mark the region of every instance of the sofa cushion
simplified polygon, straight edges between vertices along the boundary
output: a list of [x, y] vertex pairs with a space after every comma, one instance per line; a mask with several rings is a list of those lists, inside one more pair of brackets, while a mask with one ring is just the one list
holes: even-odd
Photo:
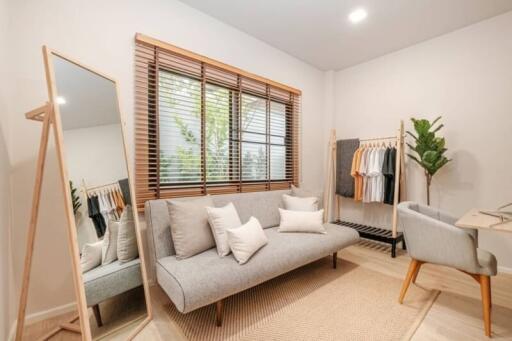
[[210, 196], [208, 195], [203, 197], [195, 198], [188, 200], [168, 200], [168, 205], [171, 233], [175, 251], [177, 257], [181, 259], [187, 258], [209, 249], [215, 246], [214, 238], [208, 220], [207, 206], [213, 206], [213, 202]]
[[279, 209], [281, 217], [281, 221], [277, 231], [282, 232], [310, 233], [326, 233], [325, 229], [323, 225], [323, 215], [324, 211], [323, 209], [318, 211], [311, 212], [303, 211], [295, 211], [289, 210]]
[[222, 257], [228, 255], [231, 251], [228, 243], [228, 239], [226, 231], [231, 228], [236, 228], [242, 225], [236, 209], [232, 203], [230, 203], [223, 207], [207, 207], [208, 219], [215, 241], [218, 254]]
[[241, 264], [245, 264], [257, 251], [268, 243], [268, 239], [263, 229], [257, 219], [252, 216], [247, 223], [241, 226], [231, 229], [226, 230], [228, 243], [236, 260]]
[[175, 256], [170, 256], [162, 258], [157, 261], [157, 278], [160, 285], [174, 303], [180, 312], [186, 313], [224, 298], [254, 286], [289, 271], [321, 258], [357, 242], [360, 237], [356, 231], [347, 227], [330, 224], [324, 224], [327, 234], [287, 234], [279, 233], [276, 228], [265, 229], [265, 233], [269, 240], [267, 245], [255, 253], [249, 262], [242, 266], [238, 264], [232, 255], [220, 258], [214, 248], [184, 260], [177, 260]]
[[118, 261], [122, 263], [130, 261], [138, 257], [138, 251], [137, 236], [134, 219], [133, 212], [131, 206], [127, 205], [124, 210], [121, 216], [119, 224], [118, 236], [117, 243], [117, 255]]
[[324, 208], [323, 205], [323, 194], [322, 192], [305, 189], [297, 187], [293, 185], [291, 187], [291, 195], [297, 197], [303, 198], [308, 197], [317, 197], [318, 199], [318, 209], [320, 209]]
[[100, 266], [88, 272], [83, 274], [84, 287], [88, 307], [97, 304], [107, 299], [142, 285], [142, 277], [141, 273], [140, 258], [135, 259], [124, 263], [118, 261], [102, 266]]
[[315, 196], [311, 197], [300, 197], [292, 196], [285, 194], [282, 196], [285, 210], [300, 211], [318, 211], [318, 203], [319, 199]]

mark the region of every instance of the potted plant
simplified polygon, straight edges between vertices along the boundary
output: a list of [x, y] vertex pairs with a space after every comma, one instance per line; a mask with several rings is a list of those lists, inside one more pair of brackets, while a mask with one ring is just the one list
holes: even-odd
[[426, 180], [427, 200], [427, 204], [430, 205], [430, 188], [433, 176], [445, 165], [451, 160], [444, 155], [447, 150], [445, 146], [445, 138], [436, 136], [436, 133], [440, 131], [444, 125], [440, 123], [437, 127], [435, 126], [440, 120], [442, 116], [438, 116], [435, 120], [431, 122], [425, 119], [421, 119], [411, 118], [414, 128], [416, 134], [409, 131], [406, 133], [414, 139], [414, 145], [407, 143], [410, 149], [416, 153], [416, 155], [410, 154], [407, 155], [424, 169]]

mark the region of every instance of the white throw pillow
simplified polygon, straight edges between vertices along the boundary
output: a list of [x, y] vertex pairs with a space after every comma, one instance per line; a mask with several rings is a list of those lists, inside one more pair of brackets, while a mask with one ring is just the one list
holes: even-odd
[[81, 255], [80, 262], [82, 273], [89, 271], [101, 265], [102, 255], [102, 250], [103, 240], [97, 242], [85, 244], [82, 249], [82, 253]]
[[327, 232], [323, 226], [323, 209], [318, 211], [312, 212], [296, 211], [284, 210], [279, 208], [281, 218], [280, 225], [278, 228], [278, 232], [298, 232], [321, 233], [325, 234]]
[[119, 223], [119, 228], [117, 242], [117, 257], [120, 263], [124, 263], [132, 260], [138, 258], [138, 250], [137, 239], [134, 220], [133, 212], [131, 206], [127, 205], [124, 210], [121, 216]]
[[117, 260], [117, 243], [119, 227], [120, 222], [109, 220], [107, 228], [103, 239], [101, 264], [104, 265], [109, 264]]
[[220, 208], [210, 207], [206, 207], [209, 222], [215, 241], [218, 254], [223, 257], [230, 253], [230, 249], [227, 237], [226, 230], [240, 227], [242, 224], [233, 203], [230, 203], [225, 206]]
[[263, 230], [257, 218], [251, 217], [247, 223], [237, 228], [226, 230], [229, 245], [236, 260], [241, 264], [246, 263], [256, 251], [268, 243], [268, 239]]
[[297, 197], [284, 194], [283, 197], [284, 206], [286, 210], [297, 211], [318, 211], [318, 197]]
[[293, 184], [291, 187], [291, 195], [295, 197], [300, 197], [304, 198], [305, 197], [317, 197], [318, 199], [318, 207], [319, 209], [323, 208], [323, 195], [321, 191], [314, 191], [296, 187]]

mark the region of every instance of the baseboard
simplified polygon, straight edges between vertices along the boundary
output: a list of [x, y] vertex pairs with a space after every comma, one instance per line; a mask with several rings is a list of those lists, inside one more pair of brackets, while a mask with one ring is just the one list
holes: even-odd
[[512, 274], [512, 268], [503, 266], [498, 266], [498, 272], [501, 273]]
[[8, 339], [6, 340], [10, 341], [14, 341], [16, 328], [16, 321], [14, 321], [11, 326], [10, 331], [9, 329]]
[[[71, 312], [77, 309], [75, 301], [70, 303], [66, 304], [45, 310], [26, 315], [25, 321], [25, 325], [28, 325], [34, 323], [54, 317], [67, 313]], [[12, 325], [8, 336], [8, 340], [10, 341], [14, 340], [16, 331], [17, 321], [15, 320]]]

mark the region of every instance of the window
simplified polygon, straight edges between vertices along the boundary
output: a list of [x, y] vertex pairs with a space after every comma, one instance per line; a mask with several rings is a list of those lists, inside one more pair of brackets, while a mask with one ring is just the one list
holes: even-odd
[[136, 40], [135, 78], [136, 112], [135, 136], [136, 148], [136, 186], [138, 197], [138, 208], [142, 210], [144, 201], [151, 199], [223, 193], [283, 189], [298, 183], [298, 164], [300, 91], [247, 73], [243, 71], [138, 34]]

